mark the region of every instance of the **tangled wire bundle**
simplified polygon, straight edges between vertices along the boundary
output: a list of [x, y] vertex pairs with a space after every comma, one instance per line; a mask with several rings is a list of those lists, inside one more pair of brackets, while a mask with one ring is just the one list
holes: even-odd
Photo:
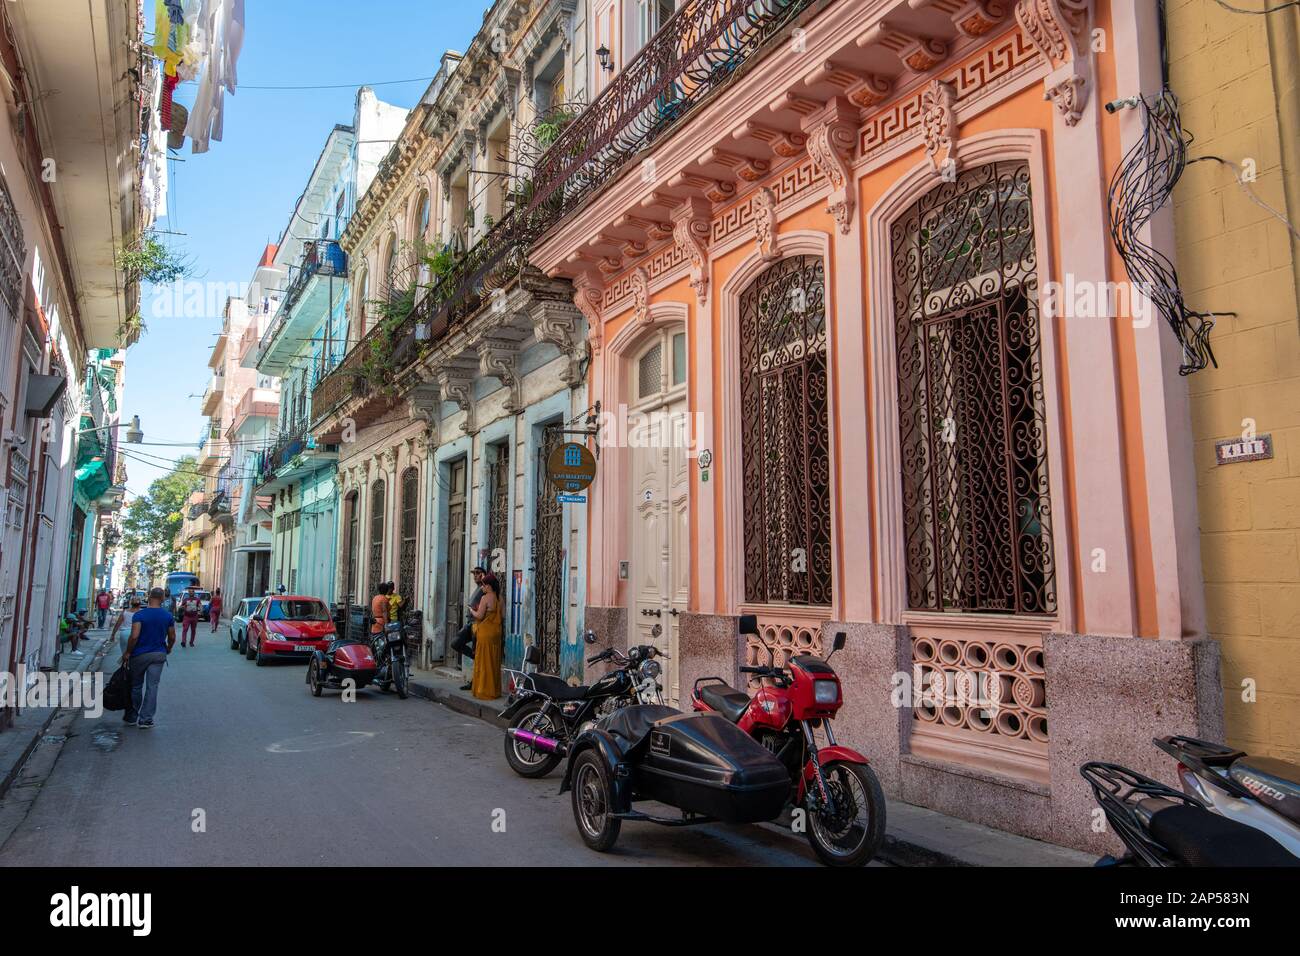
[[1111, 237], [1133, 283], [1145, 293], [1173, 331], [1183, 348], [1183, 359], [1179, 374], [1188, 375], [1216, 362], [1208, 340], [1214, 325], [1214, 314], [1189, 309], [1184, 299], [1173, 262], [1143, 239], [1142, 230], [1169, 199], [1187, 164], [1187, 150], [1192, 138], [1181, 126], [1178, 98], [1167, 88], [1154, 97], [1141, 96], [1139, 106], [1143, 119], [1143, 136], [1124, 156], [1110, 184], [1108, 209]]

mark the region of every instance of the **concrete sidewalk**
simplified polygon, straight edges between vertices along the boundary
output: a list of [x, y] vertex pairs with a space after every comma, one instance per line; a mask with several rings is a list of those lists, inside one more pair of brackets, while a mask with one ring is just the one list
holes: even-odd
[[[883, 862], [901, 866], [1003, 866], [1026, 867], [1092, 866], [1096, 858], [1072, 849], [1011, 834], [896, 800], [888, 800], [886, 836], [880, 857]], [[412, 694], [504, 728], [506, 723], [497, 716], [507, 703], [504, 697], [492, 702], [476, 700], [468, 691], [459, 690], [463, 679], [443, 676], [433, 672], [422, 671], [411, 678], [410, 686]], [[773, 823], [764, 826], [795, 839], [786, 827]]]
[[[0, 800], [5, 796], [51, 724], [60, 712], [60, 708], [20, 709], [12, 726], [0, 732]], [[75, 655], [68, 650], [63, 650], [60, 656], [58, 670], [65, 673], [78, 673], [96, 670], [111, 646], [108, 629], [90, 629], [79, 645], [79, 653]]]

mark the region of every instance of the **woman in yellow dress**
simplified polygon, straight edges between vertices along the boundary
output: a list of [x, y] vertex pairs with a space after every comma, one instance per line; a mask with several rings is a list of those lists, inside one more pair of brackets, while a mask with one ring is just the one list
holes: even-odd
[[501, 668], [503, 656], [503, 641], [502, 610], [499, 581], [494, 574], [486, 574], [482, 580], [483, 594], [477, 608], [469, 609], [475, 621], [475, 651], [472, 684], [472, 693], [475, 698], [485, 700], [495, 700], [501, 696]]

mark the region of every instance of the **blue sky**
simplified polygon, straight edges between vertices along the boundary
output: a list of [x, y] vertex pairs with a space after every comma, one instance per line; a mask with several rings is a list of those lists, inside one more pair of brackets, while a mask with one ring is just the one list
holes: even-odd
[[[432, 76], [445, 49], [464, 50], [480, 25], [489, 0], [364, 0], [246, 0], [247, 33], [238, 67], [239, 91], [225, 100], [224, 142], [213, 142], [208, 153], [193, 155], [188, 142], [170, 163], [168, 213], [155, 228], [184, 235], [161, 235], [162, 239], [193, 261], [194, 279], [206, 282], [247, 282], [267, 242], [277, 241], [332, 126], [351, 122], [356, 86], [369, 83], [382, 100], [409, 107], [419, 101], [428, 81], [378, 86], [383, 81]], [[204, 420], [198, 409], [209, 379], [208, 354], [222, 323], [219, 309], [201, 317], [153, 317], [153, 291], [146, 288], [142, 308], [148, 330], [128, 353], [123, 416], [140, 415], [147, 445], [126, 446], [129, 492], [141, 495], [169, 466], [139, 460], [149, 455], [171, 460], [194, 451]], [[285, 91], [257, 90], [253, 86], [293, 86], [347, 84], [347, 88]], [[197, 86], [190, 82], [177, 89], [177, 101], [190, 105]], [[146, 2], [147, 28], [152, 36], [153, 1]]]

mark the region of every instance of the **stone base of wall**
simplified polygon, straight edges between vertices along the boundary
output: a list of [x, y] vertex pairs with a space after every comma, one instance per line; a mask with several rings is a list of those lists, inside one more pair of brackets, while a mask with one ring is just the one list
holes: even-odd
[[[837, 741], [866, 755], [889, 797], [1018, 834], [1097, 853], [1119, 852], [1122, 846], [1112, 834], [1093, 832], [1097, 805], [1077, 768], [1088, 760], [1114, 761], [1177, 787], [1175, 763], [1150, 743], [1153, 737], [1179, 733], [1222, 740], [1223, 724], [1217, 643], [1209, 640], [1168, 641], [1052, 633], [1044, 637], [1049, 736], [1047, 778], [1031, 780], [981, 766], [977, 750], [966, 748], [971, 759], [958, 762], [909, 752], [913, 721], [909, 683], [901, 683], [898, 675], [911, 675], [911, 638], [907, 627], [855, 622], [823, 623], [823, 647], [830, 649], [836, 632], [845, 632], [845, 646], [830, 661], [841, 679], [846, 700], [834, 723]], [[745, 653], [734, 616], [687, 614], [681, 621], [681, 685], [686, 696], [697, 677], [719, 676], [743, 688], [737, 668]]]
[[1052, 805], [1051, 831], [1055, 842], [1098, 852], [1117, 852], [1122, 845], [1113, 835], [1092, 832], [1096, 802], [1077, 769], [1090, 759], [1118, 763], [1177, 787], [1176, 763], [1151, 743], [1153, 737], [1180, 733], [1220, 741], [1224, 734], [1219, 648], [1214, 640], [1157, 640], [1049, 633], [1044, 641], [1049, 717], [1050, 753], [1049, 762]]
[[896, 675], [907, 672], [910, 666], [910, 642], [905, 628], [900, 626], [849, 622], [827, 622], [822, 625], [822, 646], [829, 652], [836, 632], [844, 632], [846, 636], [844, 649], [834, 653], [830, 662], [841, 680], [844, 703], [834, 722], [834, 731], [838, 741], [859, 751], [867, 758], [888, 797], [901, 796], [900, 757], [905, 747], [911, 720], [910, 698], [897, 688]]
[[[826, 624], [828, 630], [846, 630], [850, 634], [846, 652], [857, 643], [861, 650], [833, 661], [845, 686], [846, 704], [839, 717], [841, 741], [858, 746], [873, 763], [889, 795], [954, 816], [1018, 834], [1100, 854], [1122, 852], [1121, 842], [1110, 832], [1094, 833], [1097, 805], [1078, 768], [1090, 759], [1118, 763], [1177, 787], [1176, 764], [1151, 743], [1153, 737], [1179, 733], [1222, 740], [1223, 726], [1217, 643], [1208, 640], [1182, 641], [1050, 633], [1044, 637], [1049, 734], [1047, 783], [1009, 776], [980, 765], [977, 751], [960, 763], [909, 753], [910, 707], [883, 706], [875, 689], [860, 706], [852, 702], [861, 688], [880, 688], [890, 658], [905, 672], [911, 662], [906, 628], [882, 629], [876, 625]], [[885, 657], [893, 645], [884, 631], [900, 631], [896, 657]]]
[[[600, 649], [611, 647], [621, 652], [625, 652], [628, 645], [628, 613], [626, 608], [615, 606], [589, 606], [584, 606], [583, 640], [587, 631], [593, 631], [598, 642], [588, 647], [584, 644], [584, 656], [590, 656]], [[615, 668], [611, 664], [587, 668], [581, 683], [590, 683], [599, 676]]]
[[738, 668], [743, 656], [743, 642], [738, 634], [738, 616], [686, 613], [681, 616], [679, 626], [678, 675], [682, 709], [690, 709], [689, 700], [696, 680], [703, 677], [719, 677], [734, 687], [743, 688]]

